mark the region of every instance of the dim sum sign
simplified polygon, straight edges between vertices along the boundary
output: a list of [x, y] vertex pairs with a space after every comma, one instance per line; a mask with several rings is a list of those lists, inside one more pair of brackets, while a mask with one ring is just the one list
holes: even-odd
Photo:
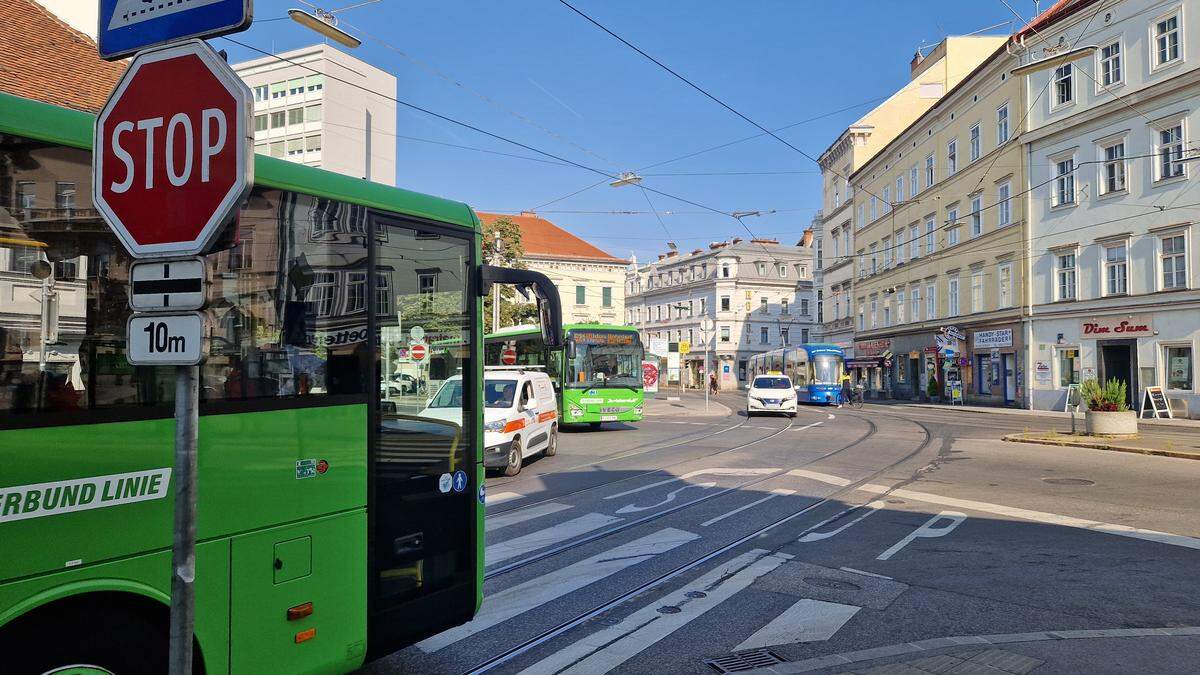
[[1151, 315], [1123, 315], [1121, 316], [1089, 318], [1081, 321], [1081, 335], [1083, 339], [1091, 339], [1113, 337], [1148, 337], [1154, 335], [1153, 323]]

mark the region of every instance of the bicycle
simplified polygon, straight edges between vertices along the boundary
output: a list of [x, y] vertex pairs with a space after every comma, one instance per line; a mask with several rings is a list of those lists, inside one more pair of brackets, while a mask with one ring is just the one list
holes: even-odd
[[862, 409], [864, 404], [864, 387], [861, 385], [856, 385], [849, 390], [847, 403], [853, 408], [858, 409]]

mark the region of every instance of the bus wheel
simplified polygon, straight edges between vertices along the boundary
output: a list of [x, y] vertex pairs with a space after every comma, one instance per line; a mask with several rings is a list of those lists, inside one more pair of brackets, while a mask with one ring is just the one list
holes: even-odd
[[557, 451], [557, 425], [552, 425], [546, 447], [544, 451], [544, 456], [550, 457], [556, 455]]
[[504, 475], [510, 477], [518, 475], [521, 471], [523, 462], [522, 457], [522, 448], [520, 438], [514, 438], [510, 447], [508, 459], [508, 463], [503, 471]]
[[589, 425], [592, 430], [597, 430], [601, 428], [601, 423], [599, 422], [590, 422]]

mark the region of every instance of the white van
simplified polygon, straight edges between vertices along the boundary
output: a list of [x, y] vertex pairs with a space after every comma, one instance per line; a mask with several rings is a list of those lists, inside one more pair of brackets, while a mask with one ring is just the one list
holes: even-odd
[[[505, 475], [514, 476], [519, 473], [526, 458], [541, 452], [546, 456], [556, 455], [559, 418], [555, 393], [550, 379], [544, 372], [520, 367], [489, 366], [485, 368], [484, 388], [484, 465], [490, 469], [502, 469]], [[447, 380], [420, 415], [461, 424], [461, 376], [457, 375]]]

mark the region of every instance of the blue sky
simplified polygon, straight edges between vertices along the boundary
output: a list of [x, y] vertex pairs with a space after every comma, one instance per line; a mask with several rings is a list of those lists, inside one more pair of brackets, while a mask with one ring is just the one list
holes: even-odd
[[[343, 28], [368, 34], [354, 55], [396, 75], [398, 98], [604, 172], [642, 171], [647, 186], [723, 211], [778, 210], [744, 222], [758, 235], [796, 241], [821, 203], [816, 163], [767, 136], [653, 168], [647, 166], [757, 134], [758, 130], [699, 94], [553, 0], [506, 2], [382, 2], [342, 13]], [[918, 46], [1015, 18], [999, 0], [862, 1], [854, 3], [794, 1], [609, 2], [574, 0], [577, 7], [764, 126], [773, 129], [848, 108], [778, 134], [815, 158], [845, 126], [907, 81], [909, 59]], [[666, 250], [668, 235], [685, 250], [746, 232], [733, 220], [638, 188], [600, 186], [545, 205], [602, 180], [600, 175], [578, 168], [397, 138], [398, 186], [467, 202], [479, 210], [508, 212], [540, 207], [537, 212], [615, 255], [645, 258]], [[256, 0], [256, 25], [235, 39], [280, 53], [318, 41], [320, 36], [283, 17], [296, 0]], [[397, 135], [543, 159], [534, 153], [401, 107]], [[231, 62], [259, 56], [219, 38], [213, 45], [229, 50]], [[1031, 0], [1008, 0], [1027, 18], [1034, 11]], [[779, 171], [773, 175], [651, 175]], [[857, 24], [857, 40], [847, 43], [843, 27]], [[651, 212], [646, 196], [661, 213], [662, 226]], [[353, 0], [336, 0], [327, 9], [353, 4]], [[636, 215], [615, 215], [611, 211], [642, 211]], [[1007, 25], [988, 32], [1009, 32]]]

